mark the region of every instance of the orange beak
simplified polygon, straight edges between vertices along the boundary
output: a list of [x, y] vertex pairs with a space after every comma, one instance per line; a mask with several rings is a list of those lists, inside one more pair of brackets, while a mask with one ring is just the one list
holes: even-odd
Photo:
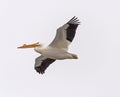
[[31, 44], [26, 45], [28, 44], [24, 44], [21, 46], [16, 48], [34, 48], [38, 46], [40, 46], [39, 42]]

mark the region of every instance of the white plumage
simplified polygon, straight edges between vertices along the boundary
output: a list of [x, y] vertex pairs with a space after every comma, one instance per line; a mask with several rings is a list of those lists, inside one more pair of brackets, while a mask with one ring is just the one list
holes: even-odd
[[75, 35], [76, 31], [77, 28], [80, 22], [79, 21], [77, 17], [76, 19], [75, 15], [72, 19], [65, 24], [59, 28], [58, 27], [56, 35], [54, 39], [47, 47], [43, 47], [43, 46], [37, 43], [36, 44], [28, 45], [25, 44], [22, 46], [18, 48], [30, 48], [34, 47], [34, 50], [39, 53], [42, 55], [40, 56], [39, 57], [35, 59], [35, 70], [39, 73], [43, 74], [48, 66], [56, 60], [71, 59], [76, 59], [78, 58], [76, 54], [69, 53], [68, 51], [68, 47], [72, 41]]

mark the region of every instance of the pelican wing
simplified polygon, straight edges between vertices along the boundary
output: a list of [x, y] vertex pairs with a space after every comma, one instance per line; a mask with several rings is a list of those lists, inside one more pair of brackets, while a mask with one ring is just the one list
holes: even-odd
[[69, 45], [73, 40], [76, 32], [76, 30], [80, 22], [79, 21], [77, 17], [76, 19], [75, 15], [73, 18], [61, 27], [57, 29], [57, 32], [55, 37], [51, 44], [48, 46], [59, 48], [63, 48], [67, 49]]
[[39, 73], [43, 74], [49, 65], [55, 61], [55, 59], [53, 59], [47, 58], [42, 55], [38, 57], [35, 59], [35, 70]]

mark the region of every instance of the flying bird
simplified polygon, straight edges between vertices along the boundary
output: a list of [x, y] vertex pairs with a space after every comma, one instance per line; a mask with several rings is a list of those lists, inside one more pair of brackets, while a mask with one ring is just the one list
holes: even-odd
[[78, 56], [76, 54], [70, 53], [68, 51], [68, 47], [73, 40], [76, 33], [76, 30], [78, 26], [80, 23], [78, 18], [74, 16], [72, 19], [71, 19], [65, 24], [57, 29], [57, 32], [55, 37], [53, 41], [46, 47], [42, 46], [44, 45], [39, 44], [39, 42], [32, 44], [25, 44], [17, 48], [34, 48], [35, 51], [41, 54], [41, 56], [37, 57], [35, 60], [35, 65], [34, 67], [37, 72], [41, 74], [45, 73], [45, 71], [49, 65], [56, 61], [57, 60], [72, 59], [78, 59]]

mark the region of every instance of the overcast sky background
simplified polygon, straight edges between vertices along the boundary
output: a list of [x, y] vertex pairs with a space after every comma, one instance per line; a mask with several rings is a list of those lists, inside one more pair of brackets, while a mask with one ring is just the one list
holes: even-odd
[[[120, 97], [120, 1], [118, 0], [0, 0], [0, 46], [1, 44], [0, 53], [0, 59], [1, 57], [0, 66], [0, 97]], [[81, 23], [78, 28], [75, 38], [70, 47], [70, 52], [78, 54], [79, 58], [78, 60], [69, 60], [57, 61], [50, 65], [46, 71], [44, 75], [39, 75], [34, 69], [34, 59], [40, 55], [35, 53], [33, 49], [17, 49], [17, 47], [25, 43], [33, 43], [38, 41], [42, 43], [49, 44], [53, 39], [55, 37], [56, 29], [67, 22], [71, 17], [76, 16], [80, 19]]]

